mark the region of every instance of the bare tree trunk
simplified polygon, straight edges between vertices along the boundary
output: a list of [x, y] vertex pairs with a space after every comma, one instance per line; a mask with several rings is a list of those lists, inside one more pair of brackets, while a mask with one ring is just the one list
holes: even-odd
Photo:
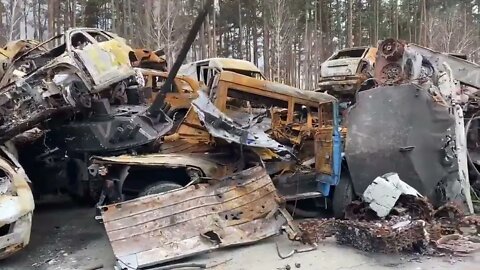
[[[81, 6], [82, 13], [80, 14], [85, 14], [86, 7], [87, 1], [88, 0], [81, 0], [82, 2], [81, 1], [82, 8]], [[81, 16], [82, 20], [81, 22], [83, 23], [80, 25], [84, 26], [86, 23], [86, 16]]]
[[[33, 19], [33, 29], [34, 31], [33, 35], [35, 40], [40, 40], [38, 30], [39, 28], [37, 16], [38, 11], [37, 8], [37, 4], [38, 0], [34, 0], [32, 3], [32, 9], [33, 15], [32, 13]], [[0, 12], [0, 18], [2, 17]]]
[[[60, 2], [61, 1], [57, 0], [55, 2], [55, 9], [56, 7], [55, 14], [55, 19], [56, 33], [57, 35], [61, 34], [62, 30], [61, 31], [60, 17], [61, 12], [60, 11]], [[57, 45], [59, 45], [58, 43]]]
[[122, 0], [122, 20], [123, 31], [122, 35], [126, 37], [128, 40], [127, 19], [127, 6], [126, 8], [127, 2], [129, 0]]
[[241, 0], [238, 0], [238, 13], [239, 31], [239, 39], [238, 46], [239, 54], [239, 58], [243, 59], [243, 50], [242, 46], [243, 40], [243, 35], [242, 33], [243, 29], [242, 22], [241, 5]]
[[23, 10], [24, 26], [24, 38], [27, 39], [28, 37], [28, 28], [27, 30], [28, 23], [28, 19], [27, 21], [29, 10], [27, 10], [27, 1], [25, 0], [23, 0]]
[[398, 7], [398, 0], [394, 0], [394, 37], [397, 39], [399, 39], [399, 24]]
[[212, 13], [213, 19], [212, 31], [213, 39], [213, 45], [212, 50], [213, 48], [213, 53], [212, 57], [217, 57], [217, 42], [216, 25], [216, 13], [215, 9]]
[[304, 44], [304, 61], [303, 74], [304, 76], [303, 81], [305, 85], [303, 87], [305, 90], [308, 86], [309, 82], [309, 58], [308, 60], [309, 52], [308, 48], [309, 46], [309, 34], [308, 9], [308, 1], [306, 1], [305, 6], [305, 23]]
[[244, 59], [248, 60], [246, 61], [251, 61], [250, 43], [251, 33], [249, 29], [248, 23], [247, 25], [246, 23], [245, 30], [245, 35], [246, 33], [245, 42], [245, 52]]
[[54, 36], [54, 10], [55, 0], [48, 0], [48, 35], [51, 36], [49, 37]]
[[353, 0], [348, 0], [348, 6], [347, 27], [347, 47], [353, 47]]
[[209, 58], [212, 57], [213, 53], [212, 49], [213, 45], [212, 46], [213, 40], [212, 35], [210, 27], [210, 17], [208, 13], [207, 16], [205, 20], [205, 26], [207, 33], [208, 44], [208, 48], [207, 53]]
[[170, 14], [172, 14], [172, 0], [167, 0], [167, 31], [166, 44], [167, 48], [166, 49], [167, 59], [167, 63], [168, 67], [172, 67], [174, 60], [174, 55], [172, 45], [172, 30], [171, 32], [172, 27], [172, 23], [171, 19]]
[[64, 26], [64, 30], [66, 30], [70, 27], [69, 23], [70, 11], [70, 0], [67, 0], [65, 4], [65, 12], [63, 12]]
[[128, 33], [129, 41], [132, 43], [134, 40], [133, 24], [132, 11], [131, 4], [131, 0], [127, 0], [128, 16], [128, 28], [129, 32]]
[[[319, 42], [320, 52], [319, 54], [320, 60], [323, 60], [326, 53], [326, 48], [325, 44], [326, 44], [325, 40], [325, 36], [327, 31], [326, 27], [327, 23], [323, 21], [329, 16], [323, 11], [327, 11], [324, 7], [324, 2], [323, 0], [319, 0], [318, 11], [319, 31], [320, 29], [319, 38]], [[317, 71], [320, 72], [320, 69]]]
[[319, 65], [320, 60], [319, 57], [319, 50], [321, 49], [319, 46], [319, 41], [318, 16], [319, 18], [318, 9], [318, 1], [315, 1], [313, 11], [314, 9], [314, 23], [313, 32], [314, 36], [313, 38], [314, 42], [313, 51], [314, 55], [313, 56], [314, 64], [314, 68], [313, 73], [314, 71], [314, 76], [313, 80], [314, 80], [313, 84], [313, 88], [315, 89], [317, 85], [318, 81]]
[[72, 27], [76, 27], [76, 12], [77, 4], [77, 0], [71, 0], [71, 8], [70, 19], [71, 25]]
[[379, 0], [375, 0], [373, 1], [374, 9], [374, 36], [373, 40], [374, 40], [372, 45], [375, 46], [378, 41], [379, 37], [379, 30], [378, 26], [379, 20]]
[[295, 77], [297, 68], [296, 57], [296, 53], [295, 49], [294, 44], [291, 44], [289, 48], [287, 56], [289, 60], [290, 64], [291, 63], [286, 77], [288, 78], [288, 85], [296, 86], [295, 85]]
[[39, 0], [37, 0], [37, 15], [38, 33], [38, 38], [39, 40], [43, 40], [44, 32], [43, 23], [42, 25], [41, 16], [42, 18], [41, 13], [42, 13], [41, 4]]
[[[354, 35], [354, 45], [356, 46], [360, 46], [363, 44], [362, 31], [363, 33], [362, 24], [362, 13], [363, 13], [362, 9], [363, 5], [362, 0], [358, 0], [357, 4], [356, 2], [356, 7], [359, 7], [354, 9], [356, 10], [355, 14], [356, 24], [356, 35]], [[355, 28], [355, 27], [352, 27], [352, 29]]]
[[266, 12], [267, 12], [267, 6], [266, 1], [268, 0], [263, 0], [262, 4], [262, 8], [263, 30], [263, 48], [262, 52], [263, 54], [264, 70], [265, 76], [269, 79], [271, 79], [270, 70], [270, 56], [269, 52], [270, 48], [270, 41], [268, 25], [268, 20]]
[[[200, 57], [201, 59], [205, 59], [207, 56], [206, 46], [205, 37], [205, 23], [203, 23], [200, 30]], [[202, 4], [203, 6], [203, 2], [202, 0]]]
[[258, 37], [258, 29], [257, 22], [255, 19], [254, 24], [252, 29], [253, 33], [253, 61], [256, 66], [258, 66]]
[[294, 86], [296, 87], [300, 87], [301, 73], [301, 64], [300, 66], [301, 60], [301, 52], [300, 48], [299, 41], [298, 39], [295, 43], [296, 51], [297, 52], [296, 55], [297, 57], [296, 62], [298, 63], [296, 66], [296, 75], [295, 82]]
[[[111, 0], [111, 26], [112, 32], [116, 32], [117, 31], [116, 20], [116, 14], [117, 12], [115, 4], [115, 0]], [[146, 0], [146, 6], [145, 10], [147, 11], [147, 3], [151, 2], [149, 1], [151, 0]], [[148, 14], [145, 14], [147, 20], [150, 19], [150, 15], [149, 17]], [[150, 28], [149, 28], [147, 28], [149, 32]], [[147, 26], [148, 27], [148, 23]]]

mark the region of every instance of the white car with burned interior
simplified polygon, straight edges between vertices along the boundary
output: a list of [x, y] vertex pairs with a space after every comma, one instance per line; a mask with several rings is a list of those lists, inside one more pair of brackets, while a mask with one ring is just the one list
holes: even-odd
[[374, 66], [377, 48], [373, 47], [358, 47], [354, 48], [349, 48], [337, 51], [324, 62], [321, 65], [320, 78], [317, 91], [325, 91], [336, 96], [350, 96], [360, 89], [362, 83], [370, 77]]

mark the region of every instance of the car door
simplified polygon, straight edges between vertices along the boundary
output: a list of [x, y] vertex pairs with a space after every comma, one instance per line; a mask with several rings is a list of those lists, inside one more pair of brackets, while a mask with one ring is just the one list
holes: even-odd
[[74, 57], [78, 64], [84, 68], [93, 82], [93, 86], [95, 90], [101, 90], [117, 82], [119, 82], [135, 74], [133, 69], [130, 64], [129, 55], [131, 48], [119, 40], [113, 38], [99, 31], [92, 30], [88, 31], [79, 30], [70, 32], [67, 42], [67, 48], [73, 53]]

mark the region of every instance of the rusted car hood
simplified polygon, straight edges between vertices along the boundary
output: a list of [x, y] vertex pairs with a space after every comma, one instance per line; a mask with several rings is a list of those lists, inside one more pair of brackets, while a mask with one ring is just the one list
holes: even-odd
[[284, 211], [279, 211], [278, 198], [275, 187], [264, 168], [260, 167], [254, 167], [227, 177], [213, 186], [205, 184], [190, 186], [161, 194], [138, 198], [133, 200], [101, 207], [102, 216], [107, 233], [115, 255], [123, 267], [134, 269], [171, 261], [228, 246], [250, 243], [277, 234], [290, 217], [285, 215]]
[[330, 60], [325, 62], [321, 65], [321, 78], [327, 77], [344, 76], [352, 76], [356, 74], [359, 65], [361, 61], [361, 58], [347, 58], [343, 59]]

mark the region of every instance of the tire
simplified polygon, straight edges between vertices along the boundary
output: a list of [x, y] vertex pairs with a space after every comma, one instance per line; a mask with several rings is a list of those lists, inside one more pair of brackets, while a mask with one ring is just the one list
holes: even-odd
[[150, 195], [163, 193], [169, 191], [180, 188], [183, 186], [176, 183], [168, 181], [158, 181], [160, 182], [156, 182], [153, 184], [149, 185], [142, 190], [139, 194], [138, 197], [140, 197]]
[[348, 205], [353, 202], [354, 198], [354, 194], [353, 185], [351, 180], [347, 172], [342, 172], [339, 183], [335, 188], [333, 195], [332, 202], [332, 208], [333, 216], [339, 219], [344, 218], [345, 214], [345, 210]]

